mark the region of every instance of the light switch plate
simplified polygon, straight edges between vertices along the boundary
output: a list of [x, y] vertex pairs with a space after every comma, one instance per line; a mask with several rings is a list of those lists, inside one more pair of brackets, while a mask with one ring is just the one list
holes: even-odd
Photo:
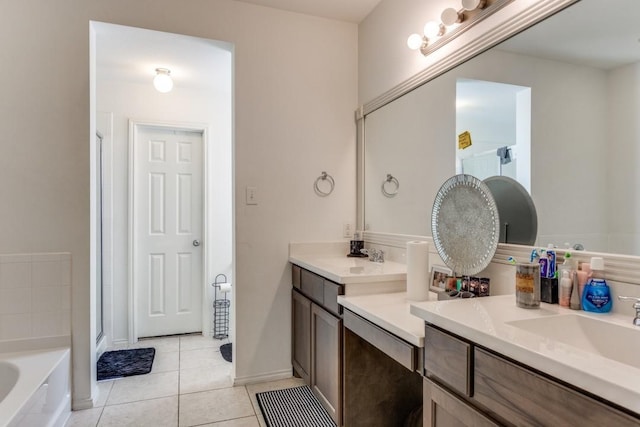
[[258, 203], [257, 191], [257, 187], [250, 186], [246, 186], [246, 204], [249, 205], [257, 205]]

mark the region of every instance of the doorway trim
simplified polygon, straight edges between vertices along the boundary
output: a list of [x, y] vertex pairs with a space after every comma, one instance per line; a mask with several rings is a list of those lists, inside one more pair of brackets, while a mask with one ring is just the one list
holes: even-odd
[[135, 244], [135, 223], [133, 219], [135, 215], [134, 190], [135, 144], [139, 141], [138, 134], [140, 127], [156, 127], [174, 130], [202, 133], [202, 166], [203, 170], [202, 177], [202, 214], [203, 222], [202, 237], [203, 247], [202, 258], [201, 291], [202, 317], [201, 322], [203, 334], [207, 334], [209, 330], [207, 319], [208, 319], [207, 289], [206, 285], [209, 271], [207, 263], [208, 257], [208, 204], [209, 200], [208, 191], [209, 173], [208, 154], [208, 124], [144, 120], [129, 119], [128, 166], [128, 254], [127, 258], [128, 296], [128, 328], [129, 344], [138, 342], [138, 337], [136, 312], [137, 302], [133, 263]]

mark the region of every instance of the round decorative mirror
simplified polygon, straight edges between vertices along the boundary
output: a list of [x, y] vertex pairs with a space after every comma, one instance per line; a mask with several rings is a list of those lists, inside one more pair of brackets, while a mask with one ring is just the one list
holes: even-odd
[[500, 234], [499, 230], [500, 224], [499, 213], [493, 195], [485, 183], [471, 175], [460, 174], [450, 178], [442, 185], [435, 198], [432, 213], [432, 235], [437, 252], [445, 263], [456, 275], [472, 275], [484, 270], [491, 261], [496, 250]]

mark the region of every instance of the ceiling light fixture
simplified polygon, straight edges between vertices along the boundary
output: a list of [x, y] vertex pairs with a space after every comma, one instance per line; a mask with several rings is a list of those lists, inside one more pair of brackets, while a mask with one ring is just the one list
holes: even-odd
[[462, 27], [468, 27], [488, 16], [514, 0], [459, 0], [461, 3], [461, 8], [457, 9], [450, 7], [443, 10], [440, 16], [440, 21], [428, 21], [424, 26], [423, 35], [415, 33], [410, 35], [407, 40], [407, 46], [413, 50], [420, 50], [423, 55], [426, 55], [448, 41], [462, 31]]
[[170, 70], [165, 68], [155, 68], [156, 75], [153, 80], [153, 84], [156, 90], [162, 93], [167, 93], [171, 91], [173, 87], [173, 81], [170, 75]]

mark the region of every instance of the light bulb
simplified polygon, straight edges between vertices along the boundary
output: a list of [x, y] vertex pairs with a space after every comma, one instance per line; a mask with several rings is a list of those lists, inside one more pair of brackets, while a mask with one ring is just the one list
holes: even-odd
[[447, 8], [442, 12], [441, 16], [441, 20], [443, 24], [447, 27], [449, 27], [455, 24], [462, 22], [463, 18], [463, 15], [453, 8]]
[[439, 23], [435, 21], [430, 21], [425, 24], [424, 29], [424, 34], [428, 39], [432, 39], [441, 35], [442, 35], [442, 29]]
[[423, 37], [416, 33], [412, 34], [408, 37], [407, 42], [408, 47], [412, 50], [416, 50], [420, 48], [422, 46], [423, 42]]
[[462, 0], [462, 6], [464, 10], [471, 11], [477, 9], [483, 9], [486, 3], [486, 0]]
[[170, 75], [170, 70], [163, 68], [156, 68], [156, 76], [154, 77], [153, 84], [156, 90], [162, 93], [166, 93], [171, 91], [173, 87], [173, 83], [172, 79]]

